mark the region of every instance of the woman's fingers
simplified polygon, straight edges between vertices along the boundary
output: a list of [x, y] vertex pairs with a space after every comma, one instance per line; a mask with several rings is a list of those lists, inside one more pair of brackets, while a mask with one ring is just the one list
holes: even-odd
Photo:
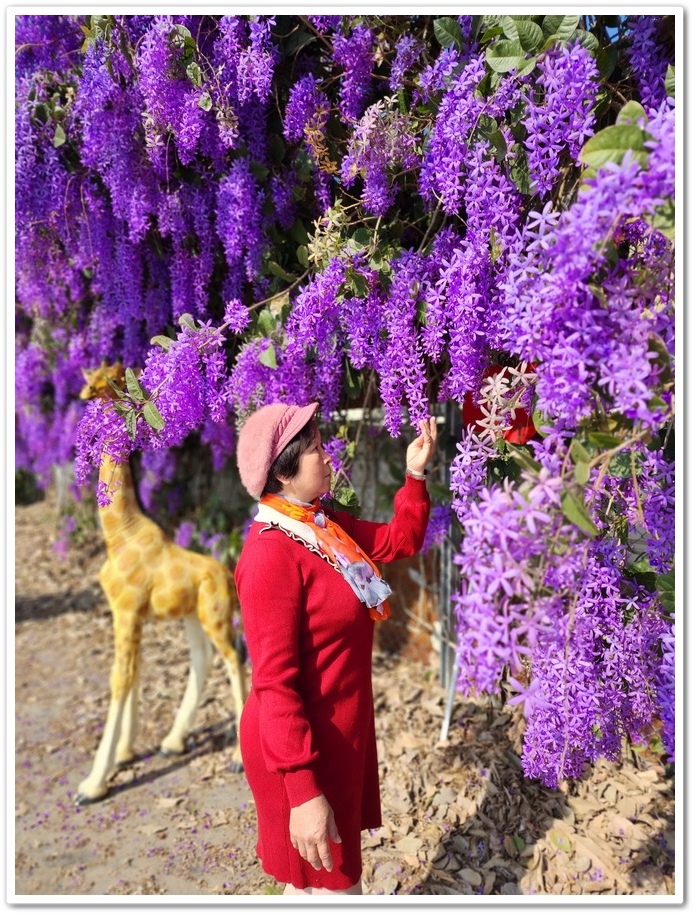
[[293, 843], [301, 857], [307, 861], [315, 870], [320, 870], [323, 866], [327, 871], [331, 871], [333, 867], [333, 860], [330, 849], [326, 841], [321, 841], [317, 844], [309, 843]]
[[327, 871], [331, 871], [333, 867], [333, 858], [327, 841], [323, 840], [316, 848], [320, 859], [320, 865], [318, 866], [313, 864], [315, 868], [324, 867]]

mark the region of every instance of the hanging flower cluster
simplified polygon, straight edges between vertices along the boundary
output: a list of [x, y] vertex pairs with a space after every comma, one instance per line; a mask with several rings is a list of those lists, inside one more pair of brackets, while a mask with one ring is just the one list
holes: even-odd
[[[459, 579], [452, 605], [458, 640], [458, 685], [463, 690], [504, 691], [526, 716], [524, 771], [553, 787], [601, 756], [617, 758], [623, 739], [637, 740], [659, 718], [667, 759], [675, 759], [675, 620], [674, 303], [675, 122], [673, 16], [636, 15], [607, 24], [602, 16], [234, 16], [176, 15], [16, 16], [16, 463], [48, 481], [53, 464], [74, 460], [77, 481], [88, 481], [106, 449], [120, 459], [140, 449], [146, 503], [176, 474], [177, 449], [196, 441], [218, 470], [234, 455], [236, 428], [250, 410], [274, 400], [319, 401], [326, 424], [348, 404], [380, 405], [391, 436], [449, 403], [464, 422], [450, 465], [451, 504], [436, 507], [427, 546], [453, 538]], [[108, 359], [142, 371], [123, 400], [80, 402], [82, 372]], [[349, 483], [350, 447], [343, 432], [329, 442], [335, 473]]]

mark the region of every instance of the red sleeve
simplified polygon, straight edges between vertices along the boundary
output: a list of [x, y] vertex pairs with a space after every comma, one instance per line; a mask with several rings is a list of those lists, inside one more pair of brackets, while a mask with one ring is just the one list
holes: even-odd
[[246, 544], [236, 572], [237, 585], [246, 638], [252, 665], [252, 683], [260, 708], [262, 752], [268, 771], [282, 774], [290, 805], [294, 807], [322, 793], [311, 767], [319, 755], [314, 747], [309, 723], [305, 715], [302, 697], [297, 688], [299, 669], [299, 623], [303, 600], [303, 583], [298, 565], [288, 554], [286, 544], [274, 538], [251, 534]]
[[425, 481], [406, 476], [404, 486], [397, 491], [394, 500], [394, 515], [390, 523], [376, 523], [357, 519], [349, 513], [341, 512], [331, 513], [344, 529], [375, 563], [384, 563], [414, 555], [423, 545], [430, 512], [430, 500]]

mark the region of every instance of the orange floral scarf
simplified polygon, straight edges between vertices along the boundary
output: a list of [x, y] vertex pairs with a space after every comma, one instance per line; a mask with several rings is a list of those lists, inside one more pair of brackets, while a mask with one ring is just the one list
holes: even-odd
[[276, 495], [268, 494], [261, 498], [259, 506], [267, 506], [284, 516], [307, 525], [314, 535], [320, 551], [335, 569], [343, 576], [361, 602], [367, 605], [372, 620], [386, 620], [391, 614], [386, 598], [391, 594], [391, 589], [381, 575], [377, 567], [340, 525], [326, 515], [318, 500], [311, 506], [305, 506]]

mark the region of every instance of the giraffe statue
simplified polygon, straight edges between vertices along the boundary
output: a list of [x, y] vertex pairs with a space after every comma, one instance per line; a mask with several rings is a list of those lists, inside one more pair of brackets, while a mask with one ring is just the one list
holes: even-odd
[[[108, 793], [107, 778], [116, 765], [122, 765], [134, 759], [134, 743], [138, 726], [138, 692], [142, 628], [146, 619], [183, 619], [191, 653], [191, 665], [186, 689], [171, 730], [162, 742], [160, 752], [170, 756], [185, 752], [185, 738], [192, 725], [213, 656], [213, 645], [222, 654], [231, 683], [238, 729], [246, 692], [245, 671], [234, 641], [242, 634], [233, 632], [232, 615], [237, 599], [233, 576], [225, 566], [213, 558], [181, 548], [170, 540], [158, 525], [142, 513], [138, 504], [128, 461], [117, 462], [105, 448], [98, 476], [111, 494], [111, 504], [98, 508], [108, 554], [98, 578], [112, 612], [115, 646], [115, 653], [110, 683], [111, 697], [104, 731], [89, 775], [78, 787], [76, 804], [96, 802]], [[83, 372], [86, 382], [80, 394], [83, 399], [116, 397], [107, 379], [124, 390], [125, 371], [120, 361], [110, 366], [105, 360], [97, 369]], [[235, 773], [243, 770], [238, 740], [230, 769]]]

